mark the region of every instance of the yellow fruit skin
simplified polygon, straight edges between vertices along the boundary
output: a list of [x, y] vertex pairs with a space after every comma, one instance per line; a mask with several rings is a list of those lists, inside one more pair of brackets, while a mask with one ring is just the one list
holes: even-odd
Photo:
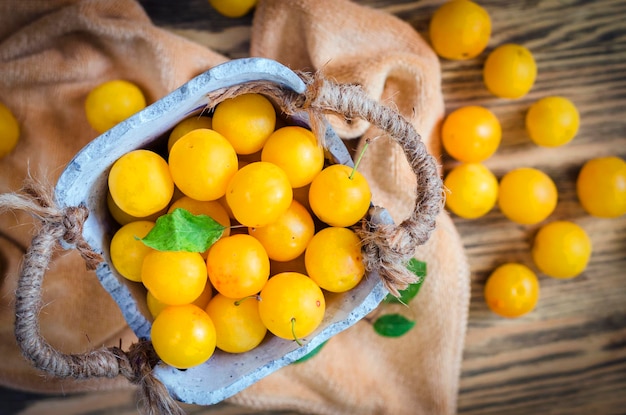
[[162, 302], [157, 299], [152, 295], [150, 291], [147, 291], [146, 298], [146, 303], [149, 311], [153, 318], [156, 318], [160, 312], [164, 310], [168, 305]]
[[539, 283], [537, 277], [529, 268], [524, 265], [515, 263], [507, 263], [498, 267], [490, 276], [485, 284], [484, 293], [485, 300], [489, 308], [495, 313], [503, 317], [512, 318], [517, 318], [533, 310], [538, 301], [539, 295]]
[[216, 345], [216, 332], [212, 320], [204, 310], [192, 304], [177, 306], [168, 306], [155, 318], [151, 330], [151, 340], [156, 353], [165, 363], [179, 369], [185, 369], [199, 365], [206, 361], [213, 355]]
[[202, 116], [197, 116], [190, 117], [179, 122], [173, 129], [170, 134], [168, 138], [168, 152], [170, 151], [175, 142], [183, 136], [192, 131], [196, 129], [212, 129], [212, 121], [210, 117]]
[[211, 284], [218, 292], [230, 298], [240, 299], [248, 296], [257, 294], [263, 287], [269, 278], [270, 270], [270, 263], [266, 251], [258, 240], [248, 234], [237, 234], [220, 239], [209, 248], [206, 266]]
[[486, 108], [479, 106], [464, 106], [450, 113], [444, 121], [442, 128], [442, 143], [446, 151], [455, 159], [464, 162], [481, 162], [492, 156], [500, 145], [502, 133], [500, 122], [494, 114]]
[[535, 237], [532, 249], [532, 256], [535, 263], [542, 272], [551, 277], [564, 279], [575, 277], [584, 271], [589, 261], [592, 250], [591, 240], [583, 228], [576, 224], [568, 221], [556, 221], [543, 226]]
[[[169, 304], [164, 303], [156, 298], [150, 291], [147, 291], [146, 298], [147, 305], [150, 312], [153, 318], [156, 318], [160, 312], [169, 306]], [[208, 280], [203, 291], [198, 298], [195, 299], [191, 304], [195, 305], [204, 310], [213, 296], [213, 288]]]
[[107, 205], [109, 212], [113, 218], [117, 223], [121, 225], [125, 225], [132, 222], [144, 220], [154, 222], [163, 214], [167, 213], [167, 209], [165, 208], [157, 212], [152, 214], [145, 217], [137, 217], [130, 215], [122, 210], [119, 206], [116, 205], [109, 191], [107, 194]]
[[322, 322], [326, 308], [326, 304], [323, 292], [315, 282], [305, 275], [294, 272], [283, 272], [271, 278], [260, 293], [259, 311], [261, 319], [270, 332], [279, 337], [289, 340], [300, 339], [312, 333]]
[[195, 129], [177, 140], [172, 147], [169, 154], [169, 168], [173, 179], [179, 189], [186, 195], [196, 200], [203, 201], [217, 200], [225, 194], [227, 185], [238, 169], [238, 160], [234, 149], [225, 137], [213, 130], [207, 129]]
[[303, 254], [292, 260], [288, 261], [275, 261], [270, 259], [270, 275], [272, 276], [284, 272], [296, 272], [301, 273], [307, 275], [305, 264], [305, 255]]
[[592, 216], [603, 218], [616, 218], [626, 214], [626, 162], [621, 158], [614, 156], [609, 156], [592, 159], [586, 162], [581, 169], [577, 178], [576, 188], [578, 198], [583, 208]]
[[489, 14], [483, 7], [469, 0], [453, 0], [445, 3], [436, 10], [430, 22], [429, 31], [431, 42], [436, 53], [441, 57], [453, 60], [463, 60], [476, 57], [485, 49], [489, 41], [491, 33], [491, 22]]
[[173, 251], [158, 251], [154, 250], [145, 256], [142, 266], [142, 281], [144, 285], [154, 296], [157, 300], [170, 305], [181, 305], [191, 303], [201, 295], [207, 283], [207, 276], [206, 265], [201, 255], [195, 252]]
[[293, 191], [286, 173], [277, 166], [272, 163], [260, 161], [248, 164], [235, 173], [228, 184], [226, 191], [226, 200], [235, 218], [243, 225], [250, 227], [263, 227], [274, 222], [287, 211], [293, 200]]
[[18, 121], [8, 107], [1, 103], [0, 104], [0, 159], [11, 152], [16, 146], [20, 136], [20, 127]]
[[542, 171], [532, 168], [517, 168], [505, 174], [500, 181], [498, 197], [498, 204], [502, 213], [509, 219], [517, 223], [529, 225], [535, 224], [540, 222], [547, 218], [554, 210], [557, 204], [558, 194], [556, 186], [550, 177]]
[[533, 55], [526, 47], [515, 44], [504, 44], [494, 49], [488, 56], [485, 62], [483, 70], [483, 77], [485, 85], [490, 92], [495, 95], [502, 98], [516, 99], [522, 97], [528, 93], [534, 84], [537, 73], [537, 68]]
[[301, 204], [294, 200], [288, 210], [274, 222], [259, 228], [249, 228], [248, 233], [257, 239], [264, 247], [268, 254], [270, 260], [281, 261], [289, 261], [295, 259], [303, 253], [315, 233], [315, 225], [310, 213]]
[[346, 292], [358, 285], [365, 273], [360, 239], [353, 231], [347, 228], [335, 227], [330, 227], [317, 232], [306, 249], [305, 258], [305, 264], [308, 276], [322, 288], [331, 292]]
[[109, 173], [108, 182], [110, 192], [114, 203], [127, 214], [136, 217], [147, 217], [167, 207], [174, 192], [174, 185], [167, 162], [160, 156], [152, 151], [144, 150], [134, 150], [120, 157], [113, 165]]
[[563, 145], [571, 141], [577, 133], [579, 128], [579, 114], [574, 104], [569, 100], [563, 97], [555, 96], [543, 98], [532, 104], [526, 115], [525, 121], [526, 129], [532, 141], [538, 145], [548, 147], [555, 147]]
[[217, 105], [212, 120], [213, 129], [221, 134], [232, 144], [238, 155], [248, 155], [260, 151], [269, 137], [275, 131], [276, 119], [276, 112], [270, 101], [261, 94], [245, 94], [224, 101]]
[[252, 350], [258, 346], [265, 337], [267, 330], [260, 317], [258, 309], [258, 301], [254, 297], [241, 300], [237, 300], [226, 297], [221, 294], [217, 294], [209, 303], [206, 308], [207, 313], [211, 318], [216, 329], [217, 347], [222, 350], [229, 353], [242, 353]]
[[302, 127], [294, 126], [288, 126], [276, 130], [268, 139], [263, 148], [261, 156], [262, 161], [272, 162], [283, 169], [286, 173], [293, 188], [299, 188], [308, 185], [322, 169], [324, 165], [324, 149], [319, 145], [315, 136], [311, 131]]
[[85, 111], [88, 122], [98, 133], [103, 133], [146, 107], [146, 100], [140, 88], [136, 85], [128, 81], [122, 80], [113, 80], [104, 83], [93, 89], [87, 96], [85, 103]]
[[153, 250], [136, 238], [144, 238], [150, 231], [156, 223], [148, 221], [131, 222], [121, 227], [114, 235], [111, 241], [110, 248], [110, 252], [111, 260], [115, 269], [124, 277], [132, 281], [141, 282], [141, 271], [144, 257]]
[[309, 205], [316, 216], [322, 221], [331, 226], [346, 227], [353, 225], [363, 218], [369, 209], [371, 198], [371, 190], [366, 179], [358, 170], [354, 172], [354, 177], [350, 178], [354, 168], [340, 164], [334, 164], [323, 169], [314, 179], [310, 186], [309, 193]]
[[208, 0], [212, 7], [216, 9], [219, 13], [227, 17], [234, 18], [238, 18], [243, 16], [250, 12], [257, 4], [257, 0]]
[[495, 206], [498, 195], [498, 181], [494, 174], [486, 167], [479, 163], [465, 163], [455, 167], [449, 172], [444, 180], [444, 186], [448, 191], [446, 198], [446, 207], [457, 215], [466, 219], [475, 219], [483, 216], [489, 212]]

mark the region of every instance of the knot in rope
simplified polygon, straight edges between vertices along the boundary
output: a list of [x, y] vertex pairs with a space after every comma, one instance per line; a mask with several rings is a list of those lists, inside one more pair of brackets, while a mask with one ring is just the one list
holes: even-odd
[[89, 215], [89, 211], [85, 205], [66, 207], [61, 213], [61, 219], [51, 226], [60, 226], [60, 237], [67, 243], [74, 246], [84, 260], [88, 270], [95, 270], [99, 263], [103, 262], [103, 256], [92, 250], [83, 237], [83, 226]]
[[89, 214], [87, 208], [83, 206], [71, 206], [64, 209], [62, 213], [62, 218], [61, 222], [64, 230], [62, 237], [65, 242], [73, 245], [82, 239], [82, 235], [83, 225]]

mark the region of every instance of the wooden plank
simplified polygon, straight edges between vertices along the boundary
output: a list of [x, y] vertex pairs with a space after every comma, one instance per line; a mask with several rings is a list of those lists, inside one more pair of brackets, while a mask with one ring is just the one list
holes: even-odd
[[[587, 272], [572, 280], [555, 280], [540, 274], [541, 297], [536, 311], [516, 321], [499, 319], [487, 310], [482, 294], [485, 280], [494, 267], [505, 261], [518, 261], [533, 266], [529, 251], [537, 226], [520, 226], [508, 222], [497, 210], [477, 221], [455, 220], [467, 250], [473, 272], [472, 296], [459, 399], [459, 414], [486, 414], [497, 413], [526, 414], [539, 411], [557, 414], [624, 413], [626, 406], [626, 313], [624, 284], [626, 259], [626, 218], [607, 220], [592, 218], [583, 211], [576, 198], [575, 181], [582, 164], [590, 158], [608, 155], [626, 156], [626, 125], [623, 118], [626, 105], [626, 31], [619, 17], [626, 9], [624, 2], [558, 2], [540, 1], [530, 10], [523, 4], [487, 4], [494, 18], [494, 37], [490, 46], [512, 41], [526, 45], [535, 55], [539, 71], [536, 85], [526, 98], [512, 102], [491, 97], [480, 88], [481, 61], [469, 66], [444, 61], [444, 91], [449, 108], [470, 104], [486, 105], [501, 119], [504, 131], [503, 145], [494, 158], [486, 162], [499, 177], [513, 167], [530, 166], [542, 169], [556, 181], [560, 201], [551, 219], [573, 220], [589, 232], [595, 248]], [[525, 109], [536, 99], [555, 94], [566, 96], [575, 102], [581, 114], [581, 130], [569, 145], [556, 149], [539, 148], [530, 142], [524, 128]], [[448, 159], [446, 168], [455, 164]]]
[[[541, 168], [555, 180], [559, 193], [559, 204], [550, 219], [574, 220], [590, 233], [594, 249], [592, 259], [585, 273], [573, 280], [555, 280], [540, 274], [541, 296], [538, 307], [531, 313], [517, 320], [503, 319], [490, 312], [484, 302], [482, 291], [489, 272], [505, 261], [518, 261], [533, 267], [529, 251], [537, 226], [522, 226], [510, 222], [496, 209], [477, 221], [454, 218], [467, 252], [472, 272], [472, 293], [459, 396], [459, 414], [526, 414], [539, 412], [553, 414], [626, 414], [626, 217], [608, 220], [592, 218], [583, 211], [575, 196], [575, 180], [583, 162], [593, 157], [615, 154], [626, 159], [626, 23], [626, 2], [618, 0], [550, 0], [504, 1], [479, 1], [490, 13], [493, 23], [493, 34], [488, 50], [506, 42], [522, 43], [534, 53], [539, 69], [537, 81], [529, 95], [519, 100], [505, 100], [491, 96], [483, 86], [481, 70], [487, 53], [469, 61], [457, 62], [442, 60], [443, 92], [448, 111], [468, 104], [483, 105], [493, 110], [501, 121], [504, 132], [501, 148], [486, 164], [499, 177], [514, 167], [527, 166]], [[188, 37], [232, 58], [247, 55], [251, 15], [238, 19], [224, 18], [207, 7], [205, 0], [178, 1], [142, 0], [142, 4], [156, 24], [183, 36]], [[540, 148], [531, 143], [524, 129], [524, 112], [534, 100], [553, 94], [567, 96], [575, 102], [581, 114], [581, 129], [574, 141], [561, 148], [551, 149]], [[12, 408], [50, 408], [60, 405], [74, 409], [74, 398], [82, 403], [81, 409], [58, 413], [133, 413], [135, 406], [132, 394], [98, 393], [100, 400], [87, 396], [47, 398], [0, 389], [0, 402], [22, 400]], [[443, 1], [360, 0], [356, 2], [393, 13], [409, 23], [427, 39], [429, 17]], [[189, 414], [239, 413], [237, 408], [221, 405], [214, 408], [186, 407]], [[444, 156], [444, 170], [448, 171], [456, 162]]]

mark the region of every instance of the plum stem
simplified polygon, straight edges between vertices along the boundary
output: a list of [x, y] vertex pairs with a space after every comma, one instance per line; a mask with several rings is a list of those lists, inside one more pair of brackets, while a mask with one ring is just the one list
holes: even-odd
[[355, 163], [349, 178], [351, 180], [353, 179], [359, 165], [367, 148], [369, 145], [370, 141], [368, 140], [367, 139]]
[[258, 295], [250, 295], [237, 300], [234, 303], [235, 306], [239, 306], [242, 302], [248, 299], [254, 298], [258, 301], [261, 301], [261, 299], [260, 295], [256, 294]]
[[293, 337], [296, 342], [299, 346], [303, 346], [303, 344], [298, 338], [295, 333], [295, 326], [296, 320], [293, 316], [291, 319], [291, 329]]

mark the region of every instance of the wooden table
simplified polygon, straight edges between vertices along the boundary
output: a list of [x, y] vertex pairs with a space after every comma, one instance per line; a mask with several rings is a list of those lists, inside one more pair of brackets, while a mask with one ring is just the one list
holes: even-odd
[[[550, 219], [568, 219], [580, 224], [591, 236], [594, 251], [588, 268], [582, 275], [570, 280], [555, 280], [540, 274], [541, 297], [536, 309], [524, 317], [513, 320], [501, 318], [490, 312], [485, 304], [482, 292], [487, 277], [498, 264], [515, 260], [533, 267], [529, 249], [537, 226], [522, 226], [510, 222], [496, 209], [477, 221], [454, 218], [466, 249], [472, 272], [472, 295], [462, 371], [458, 408], [459, 414], [626, 414], [626, 215], [616, 219], [597, 219], [586, 214], [578, 203], [575, 192], [575, 180], [583, 163], [593, 157], [616, 155], [626, 159], [626, 22], [626, 2], [617, 0], [581, 1], [536, 0], [530, 1], [491, 1], [479, 1], [490, 13], [494, 25], [488, 51], [505, 42], [522, 43], [534, 53], [538, 67], [538, 78], [531, 92], [520, 100], [503, 100], [490, 95], [483, 86], [481, 72], [486, 53], [474, 59], [460, 62], [442, 60], [443, 90], [447, 111], [469, 104], [482, 105], [492, 110], [500, 120], [503, 128], [503, 141], [497, 153], [485, 163], [499, 177], [514, 167], [530, 166], [542, 169], [555, 180], [559, 193], [559, 204]], [[218, 15], [202, 0], [182, 2], [142, 0], [143, 5], [156, 24], [197, 41], [231, 58], [247, 56], [251, 18], [229, 19]], [[524, 129], [524, 113], [533, 101], [547, 95], [563, 95], [575, 102], [581, 114], [581, 128], [576, 138], [565, 147], [553, 149], [541, 148], [531, 143]], [[387, 11], [410, 23], [419, 33], [427, 37], [429, 18], [442, 1], [358, 0], [362, 4]], [[134, 403], [130, 394], [108, 398], [117, 413], [133, 413]], [[65, 399], [66, 413], [79, 413]], [[444, 171], [455, 163], [445, 158]], [[36, 404], [36, 398], [26, 395], [24, 399]], [[206, 413], [197, 407], [189, 413]], [[79, 397], [87, 407], [89, 398]]]
[[[619, 16], [626, 12], [626, 3], [617, 1], [561, 2], [555, 1], [511, 2], [482, 2], [491, 14], [494, 26], [490, 47], [507, 42], [522, 43], [534, 53], [538, 67], [538, 80], [528, 97], [515, 101], [497, 99], [489, 95], [481, 85], [481, 67], [485, 57], [464, 63], [442, 61], [444, 95], [448, 110], [467, 104], [483, 105], [493, 110], [503, 125], [503, 143], [496, 155], [485, 163], [499, 177], [513, 167], [529, 166], [542, 169], [555, 180], [559, 193], [559, 202], [551, 218], [575, 221], [590, 234], [594, 250], [587, 272], [571, 280], [555, 280], [540, 274], [540, 302], [532, 313], [517, 320], [500, 319], [487, 309], [482, 293], [485, 281], [495, 266], [507, 261], [518, 261], [532, 266], [529, 250], [537, 226], [519, 226], [508, 221], [497, 209], [478, 221], [455, 220], [466, 248], [472, 271], [472, 295], [459, 398], [459, 414], [527, 414], [534, 413], [567, 414], [626, 414], [626, 217], [611, 220], [592, 218], [583, 211], [576, 198], [575, 182], [582, 163], [593, 157], [616, 155], [626, 158], [626, 26]], [[568, 97], [576, 103], [581, 115], [581, 128], [576, 138], [565, 147], [552, 149], [541, 148], [531, 143], [524, 129], [524, 111], [535, 99], [554, 94]], [[423, 34], [426, 23], [423, 16], [413, 24]], [[412, 23], [420, 8], [419, 2], [408, 17]]]

